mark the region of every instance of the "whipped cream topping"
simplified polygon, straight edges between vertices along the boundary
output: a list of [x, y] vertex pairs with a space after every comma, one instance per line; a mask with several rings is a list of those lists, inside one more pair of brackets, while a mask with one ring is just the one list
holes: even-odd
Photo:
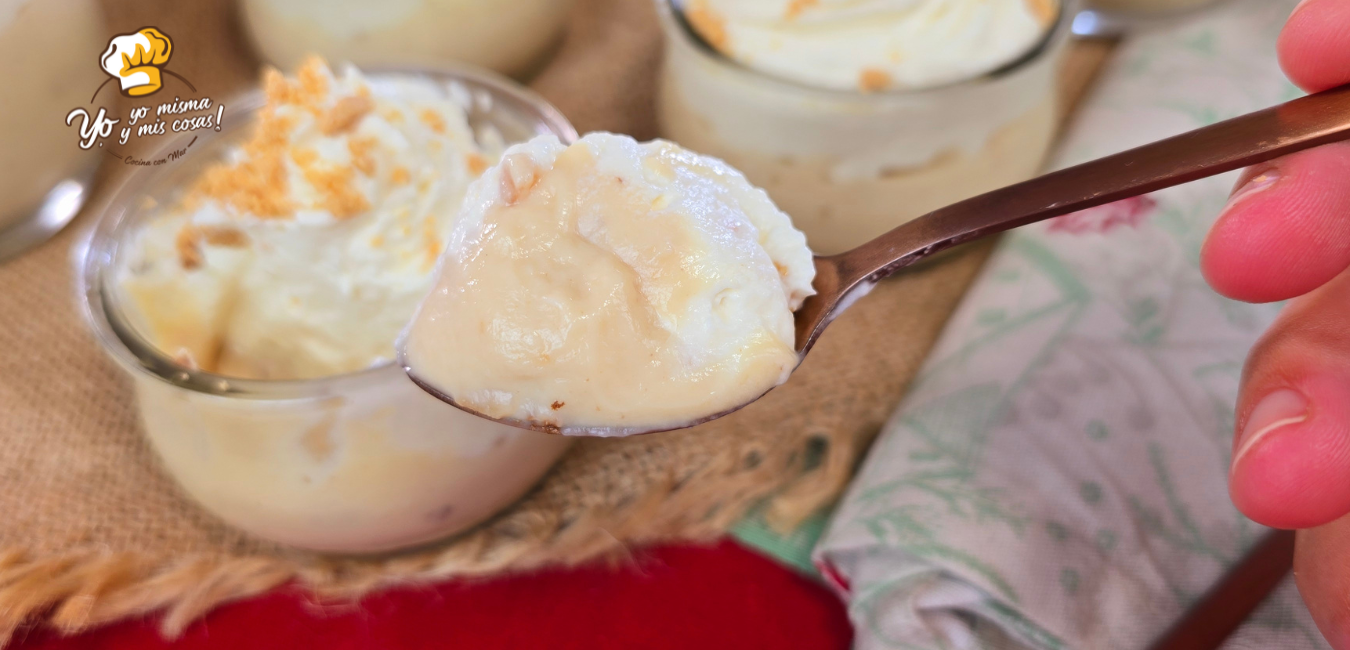
[[138, 326], [157, 346], [189, 365], [231, 376], [270, 379], [298, 379], [352, 372], [393, 358], [395, 339], [428, 287], [468, 183], [496, 161], [502, 146], [496, 133], [473, 133], [462, 105], [445, 86], [422, 78], [389, 76], [371, 82], [351, 66], [335, 76], [319, 59], [310, 59], [292, 79], [270, 70], [265, 77], [266, 106], [260, 111], [250, 139], [228, 151], [224, 161], [206, 169], [177, 202], [150, 220], [135, 237], [119, 278]]
[[1011, 63], [1034, 48], [1050, 30], [1060, 10], [1060, 0], [682, 0], [684, 16], [707, 43], [733, 59], [764, 73], [823, 88], [869, 92], [934, 87], [974, 78]]
[[766, 195], [725, 164], [661, 140], [642, 144], [624, 136], [593, 132], [568, 148], [550, 135], [508, 148], [501, 162], [471, 186], [442, 261], [437, 282], [403, 337], [403, 361], [415, 377], [454, 398], [457, 403], [491, 417], [532, 421], [567, 431], [592, 427], [630, 431], [679, 426], [738, 407], [787, 379], [799, 360], [794, 348], [793, 311], [811, 294], [815, 268], [804, 237]]

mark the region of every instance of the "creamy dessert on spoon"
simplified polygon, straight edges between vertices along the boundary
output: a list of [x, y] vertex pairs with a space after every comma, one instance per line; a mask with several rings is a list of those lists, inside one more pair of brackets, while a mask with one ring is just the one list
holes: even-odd
[[513, 147], [469, 189], [440, 264], [439, 279], [403, 338], [403, 364], [421, 385], [475, 413], [553, 431], [612, 435], [682, 427], [747, 403], [786, 380], [797, 364], [793, 313], [810, 293], [815, 270], [804, 237], [767, 196], [726, 165], [663, 141], [640, 144], [625, 136], [594, 132], [568, 147], [548, 135]]
[[[661, 142], [640, 145], [625, 137], [594, 133], [567, 149], [547, 136], [508, 149], [501, 162], [472, 184], [441, 261], [437, 284], [401, 340], [400, 357], [411, 378], [438, 398], [484, 417], [537, 430], [576, 435], [629, 435], [692, 426], [738, 409], [783, 381], [833, 318], [882, 278], [950, 246], [1023, 225], [1240, 168], [1314, 146], [1350, 138], [1350, 86], [1307, 97], [989, 193], [934, 211], [843, 254], [814, 258], [814, 274], [802, 236], [765, 196], [726, 165]], [[790, 339], [786, 319], [792, 309], [796, 335]]]

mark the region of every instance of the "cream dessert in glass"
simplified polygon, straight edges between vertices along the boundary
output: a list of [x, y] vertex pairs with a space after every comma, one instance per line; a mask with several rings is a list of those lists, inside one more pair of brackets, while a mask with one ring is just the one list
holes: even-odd
[[534, 70], [560, 39], [573, 0], [352, 0], [243, 0], [241, 7], [246, 26], [259, 50], [272, 64], [287, 68], [295, 66], [307, 53], [318, 53], [333, 61], [346, 61], [362, 66], [385, 65], [422, 65], [456, 61], [480, 66], [517, 77]]
[[[561, 115], [537, 97], [502, 79], [455, 69], [364, 74], [350, 67], [336, 74], [314, 59], [292, 78], [269, 72], [263, 94], [227, 102], [226, 132], [198, 145], [177, 164], [137, 170], [114, 195], [84, 258], [83, 286], [92, 327], [109, 354], [131, 375], [146, 436], [166, 467], [188, 494], [220, 518], [261, 537], [300, 547], [337, 552], [374, 552], [432, 541], [477, 523], [521, 496], [567, 448], [567, 440], [485, 421], [449, 408], [416, 388], [392, 362], [396, 337], [432, 284], [433, 272], [468, 184], [496, 161], [506, 144], [546, 133], [570, 141], [576, 134]], [[188, 144], [174, 140], [166, 152]]]
[[191, 183], [178, 201], [147, 222], [137, 235], [118, 281], [141, 328], [158, 346], [196, 367], [232, 377], [295, 380], [354, 372], [393, 359], [393, 340], [422, 296], [467, 185], [499, 157], [502, 145], [496, 133], [474, 134], [460, 105], [432, 83], [410, 77], [386, 79], [380, 94], [354, 67], [335, 77], [320, 60], [310, 59], [291, 80], [272, 70], [265, 77], [266, 104], [258, 113], [252, 137]]
[[661, 3], [667, 45], [657, 110], [663, 135], [693, 150], [722, 158], [764, 189], [804, 233], [817, 254], [844, 252], [930, 210], [1036, 175], [1056, 130], [1056, 73], [1068, 32], [1067, 10], [1058, 0], [871, 0], [867, 2], [768, 0], [686, 0]]
[[402, 339], [401, 360], [418, 382], [471, 411], [497, 419], [526, 422], [563, 434], [618, 435], [686, 426], [746, 404], [787, 379], [800, 360], [794, 348], [793, 312], [813, 292], [814, 264], [804, 237], [766, 195], [722, 162], [662, 141], [641, 144], [626, 136], [594, 132], [569, 146], [548, 135], [514, 146], [470, 188], [441, 263], [435, 288], [426, 298]]
[[95, 58], [107, 39], [97, 3], [92, 0], [0, 0], [0, 60], [5, 61], [4, 90], [0, 94], [0, 207], [0, 261], [33, 244], [65, 224], [32, 223], [49, 215], [39, 214], [39, 208], [60, 183], [67, 184], [66, 194], [76, 200], [58, 215], [66, 220], [74, 214], [83, 195], [83, 187], [103, 154], [79, 148], [78, 120], [68, 127], [63, 120], [73, 108], [88, 107], [90, 98], [104, 78]]

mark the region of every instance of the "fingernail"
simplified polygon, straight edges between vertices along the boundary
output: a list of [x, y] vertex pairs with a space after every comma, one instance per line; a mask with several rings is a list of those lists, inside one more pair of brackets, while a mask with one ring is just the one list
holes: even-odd
[[1235, 189], [1231, 195], [1228, 204], [1230, 206], [1235, 205], [1241, 201], [1274, 185], [1280, 178], [1279, 169], [1271, 168], [1265, 170], [1249, 179], [1241, 186]]
[[1309, 402], [1300, 392], [1290, 389], [1282, 389], [1272, 393], [1261, 399], [1248, 417], [1239, 438], [1239, 446], [1231, 466], [1236, 467], [1242, 458], [1264, 438], [1281, 428], [1307, 420]]
[[1296, 13], [1310, 3], [1313, 0], [1301, 0], [1294, 8], [1291, 13], [1291, 17], [1295, 12]]

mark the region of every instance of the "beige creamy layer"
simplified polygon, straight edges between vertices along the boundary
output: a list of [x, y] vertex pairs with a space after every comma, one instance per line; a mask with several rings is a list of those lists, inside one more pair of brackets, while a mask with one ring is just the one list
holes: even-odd
[[312, 397], [282, 400], [241, 399], [188, 392], [151, 377], [136, 377], [137, 401], [149, 441], [166, 466], [188, 494], [220, 518], [257, 536], [290, 545], [331, 552], [376, 552], [428, 542], [471, 526], [516, 500], [537, 481], [567, 448], [571, 439], [507, 427], [453, 409], [420, 391], [394, 366], [362, 381], [358, 389], [322, 386]]

